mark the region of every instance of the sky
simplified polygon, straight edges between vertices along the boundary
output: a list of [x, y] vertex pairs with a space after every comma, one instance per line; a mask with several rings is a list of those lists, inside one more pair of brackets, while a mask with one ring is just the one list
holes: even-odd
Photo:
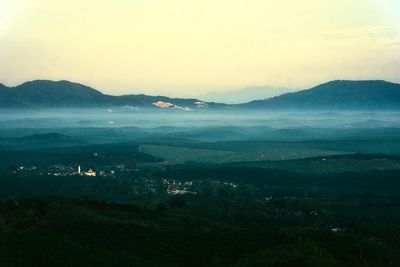
[[0, 82], [10, 86], [34, 79], [69, 80], [86, 84], [110, 94], [141, 93], [188, 97], [201, 95], [211, 91], [222, 92], [250, 86], [265, 85], [294, 88], [307, 88], [329, 80], [342, 79], [382, 79], [400, 83], [400, 1], [392, 0], [200, 0], [0, 0]]

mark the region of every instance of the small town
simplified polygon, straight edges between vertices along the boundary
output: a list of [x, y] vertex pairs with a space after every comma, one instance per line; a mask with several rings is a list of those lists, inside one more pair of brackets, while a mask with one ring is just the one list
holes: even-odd
[[95, 166], [89, 165], [84, 167], [80, 165], [53, 164], [47, 167], [28, 165], [30, 166], [9, 166], [8, 169], [11, 173], [19, 177], [44, 176], [57, 178], [68, 177], [81, 177], [81, 179], [117, 179], [125, 181], [132, 185], [135, 194], [140, 195], [145, 195], [165, 192], [170, 195], [197, 195], [206, 184], [214, 190], [221, 188], [229, 188], [234, 190], [238, 188], [238, 184], [217, 180], [209, 180], [205, 181], [197, 179], [189, 180], [182, 178], [166, 178], [150, 177], [151, 175], [145, 171], [136, 168], [135, 164], [128, 163], [126, 164], [119, 164], [111, 166]]
[[42, 175], [55, 176], [87, 176], [94, 177], [98, 176], [105, 177], [115, 177], [116, 171], [117, 170], [121, 172], [125, 170], [123, 166], [114, 166], [109, 169], [107, 168], [96, 171], [96, 168], [93, 166], [88, 167], [87, 169], [83, 169], [80, 165], [74, 166], [59, 164], [51, 165], [47, 168], [43, 167], [33, 166], [22, 166], [16, 167], [10, 166], [9, 169], [12, 173], [22, 175], [22, 176], [27, 175], [33, 175], [31, 174], [42, 176]]

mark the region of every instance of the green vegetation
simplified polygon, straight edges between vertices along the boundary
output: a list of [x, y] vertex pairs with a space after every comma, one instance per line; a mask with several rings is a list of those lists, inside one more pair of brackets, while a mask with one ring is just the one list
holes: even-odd
[[189, 161], [206, 162], [212, 162], [216, 163], [224, 160], [228, 157], [232, 157], [235, 153], [228, 151], [209, 150], [203, 149], [197, 149], [182, 147], [163, 146], [157, 145], [142, 145], [139, 147], [139, 151], [156, 157], [160, 157], [165, 159], [173, 163], [184, 163]]
[[264, 211], [251, 211], [252, 217], [242, 214], [228, 217], [218, 214], [217, 208], [212, 218], [193, 214], [188, 210], [170, 207], [166, 210], [155, 210], [129, 205], [119, 205], [88, 199], [76, 200], [43, 198], [34, 200], [22, 199], [17, 202], [0, 202], [1, 229], [0, 234], [0, 256], [3, 266], [238, 266], [371, 266], [396, 266], [400, 263], [398, 226], [390, 222], [378, 225], [382, 220], [368, 221], [364, 223], [362, 228], [356, 229], [356, 225], [362, 218], [356, 219], [343, 231], [336, 232], [312, 222], [307, 226], [303, 226], [301, 215], [297, 215], [300, 222], [292, 220], [289, 227], [283, 218], [270, 222]]
[[245, 162], [241, 162], [226, 164], [227, 166], [246, 167], [258, 167], [283, 170], [290, 170], [294, 172], [320, 174], [351, 172], [363, 172], [373, 170], [393, 170], [400, 169], [400, 158], [396, 156], [391, 156], [375, 154], [368, 155], [364, 154], [349, 154], [345, 155], [327, 156], [322, 156], [314, 158], [309, 158], [293, 160], [271, 161]]

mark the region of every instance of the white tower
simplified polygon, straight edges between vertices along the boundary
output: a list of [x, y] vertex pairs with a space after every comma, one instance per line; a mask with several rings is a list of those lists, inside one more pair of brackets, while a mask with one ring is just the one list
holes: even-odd
[[81, 173], [81, 167], [79, 164], [78, 167], [77, 172], [79, 176]]

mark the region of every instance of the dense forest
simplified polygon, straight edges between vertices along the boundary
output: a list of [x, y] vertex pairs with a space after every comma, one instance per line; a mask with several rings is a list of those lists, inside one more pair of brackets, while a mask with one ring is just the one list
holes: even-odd
[[[396, 170], [325, 174], [308, 174], [261, 168], [246, 168], [194, 165], [187, 164], [160, 170], [145, 169], [130, 175], [121, 173], [119, 177], [109, 178], [30, 176], [8, 173], [1, 174], [1, 193], [3, 200], [0, 205], [1, 230], [0, 239], [1, 266], [341, 266], [398, 266], [400, 262], [400, 198], [398, 194], [400, 187], [400, 172]], [[167, 194], [165, 181], [177, 184], [190, 181], [190, 194]]]

